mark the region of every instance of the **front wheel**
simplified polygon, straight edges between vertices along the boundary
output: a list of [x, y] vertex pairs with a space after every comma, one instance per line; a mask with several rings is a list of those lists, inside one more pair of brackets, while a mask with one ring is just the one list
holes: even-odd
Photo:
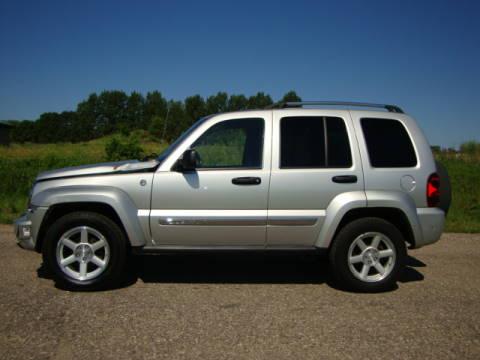
[[55, 276], [55, 279], [65, 287], [78, 290], [97, 289], [116, 285], [121, 278], [126, 263], [127, 243], [123, 232], [116, 223], [101, 214], [90, 212], [74, 212], [66, 215], [55, 221], [46, 234], [43, 250], [43, 259], [45, 264]]
[[374, 292], [383, 291], [393, 288], [405, 265], [406, 251], [405, 242], [401, 233], [394, 225], [380, 218], [364, 218], [353, 221], [342, 228], [336, 237], [330, 250], [330, 264], [337, 279], [348, 288], [356, 291], [367, 292]]

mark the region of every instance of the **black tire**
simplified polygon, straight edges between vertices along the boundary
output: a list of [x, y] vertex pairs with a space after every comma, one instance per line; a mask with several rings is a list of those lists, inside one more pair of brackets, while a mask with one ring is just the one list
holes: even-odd
[[[72, 290], [96, 290], [114, 287], [123, 279], [127, 258], [128, 243], [124, 233], [116, 223], [104, 215], [92, 212], [81, 211], [70, 213], [59, 218], [51, 225], [46, 234], [42, 250], [44, 264], [51, 272], [54, 276], [54, 279], [60, 287]], [[108, 244], [109, 250], [109, 260], [103, 271], [97, 276], [93, 278], [85, 280], [80, 280], [66, 274], [60, 267], [57, 261], [57, 246], [60, 240], [61, 236], [71, 229], [83, 226], [87, 226], [94, 229], [102, 234]]]
[[[390, 290], [394, 288], [399, 277], [405, 266], [406, 252], [405, 241], [400, 231], [392, 224], [382, 219], [373, 217], [369, 218], [364, 218], [355, 220], [345, 225], [337, 234], [330, 249], [329, 256], [331, 269], [341, 288], [362, 292], [380, 292]], [[373, 232], [385, 235], [389, 239], [395, 250], [395, 260], [392, 260], [392, 267], [389, 274], [385, 278], [370, 282], [363, 281], [356, 277], [350, 268], [348, 259], [350, 246], [359, 236]], [[359, 266], [362, 267], [364, 263], [360, 262]]]

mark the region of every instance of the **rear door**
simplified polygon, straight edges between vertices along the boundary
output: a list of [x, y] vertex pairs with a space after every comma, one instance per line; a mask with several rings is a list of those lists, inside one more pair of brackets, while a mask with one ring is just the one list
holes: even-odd
[[334, 197], [344, 192], [360, 190], [364, 189], [362, 169], [352, 122], [348, 111], [341, 111], [310, 109], [286, 109], [273, 112], [272, 168], [270, 184], [267, 236], [268, 247], [280, 247], [313, 246], [323, 223], [326, 209]]

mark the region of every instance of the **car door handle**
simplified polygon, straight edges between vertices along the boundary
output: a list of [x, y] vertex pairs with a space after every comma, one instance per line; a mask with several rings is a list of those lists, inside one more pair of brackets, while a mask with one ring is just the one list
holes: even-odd
[[338, 176], [334, 176], [332, 179], [333, 182], [338, 183], [356, 183], [357, 181], [357, 176], [353, 175], [340, 175]]
[[261, 184], [261, 178], [257, 177], [238, 177], [232, 179], [232, 183], [236, 185], [257, 185]]

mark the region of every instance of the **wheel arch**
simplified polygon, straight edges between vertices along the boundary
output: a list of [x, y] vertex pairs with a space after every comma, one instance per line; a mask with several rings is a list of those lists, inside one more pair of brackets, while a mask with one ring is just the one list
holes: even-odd
[[32, 203], [49, 208], [41, 223], [37, 237], [36, 246], [36, 250], [40, 251], [45, 233], [49, 226], [57, 219], [61, 216], [76, 211], [90, 211], [99, 213], [108, 217], [119, 225], [124, 232], [131, 246], [144, 246], [148, 237], [148, 226], [141, 224], [138, 215], [138, 209], [128, 195], [122, 191], [113, 187], [74, 186], [70, 187], [61, 187], [47, 190], [39, 193], [32, 199]]
[[44, 237], [48, 229], [56, 220], [65, 215], [73, 212], [82, 211], [94, 212], [105, 216], [115, 222], [120, 228], [128, 240], [128, 235], [122, 222], [116, 211], [108, 204], [99, 202], [72, 202], [68, 203], [60, 203], [50, 206], [39, 229], [37, 241], [35, 245], [36, 252], [41, 252]]
[[337, 227], [333, 239], [344, 226], [353, 221], [359, 219], [373, 217], [382, 219], [394, 225], [402, 234], [407, 243], [413, 245], [415, 244], [415, 237], [409, 221], [405, 213], [401, 210], [397, 208], [387, 207], [367, 207], [365, 208], [358, 208], [350, 210], [345, 214]]
[[402, 192], [382, 191], [358, 191], [356, 192], [349, 192], [341, 194], [334, 198], [327, 208], [325, 220], [316, 242], [315, 246], [319, 248], [329, 248], [338, 231], [346, 224], [353, 220], [363, 217], [378, 217], [390, 222], [397, 226], [408, 243], [413, 247], [422, 240], [422, 233], [415, 204], [410, 196]]

